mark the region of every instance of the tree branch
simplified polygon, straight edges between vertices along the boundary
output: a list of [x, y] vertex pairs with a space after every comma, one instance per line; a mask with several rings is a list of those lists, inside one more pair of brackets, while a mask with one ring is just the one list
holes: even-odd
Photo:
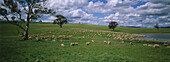
[[17, 12], [19, 15], [19, 19], [24, 22], [26, 21], [23, 21], [22, 16], [19, 12], [18, 12]]
[[5, 15], [4, 18], [6, 18], [8, 22], [19, 27], [20, 28], [25, 31], [25, 29], [20, 25], [16, 23], [14, 23], [10, 21], [9, 20]]

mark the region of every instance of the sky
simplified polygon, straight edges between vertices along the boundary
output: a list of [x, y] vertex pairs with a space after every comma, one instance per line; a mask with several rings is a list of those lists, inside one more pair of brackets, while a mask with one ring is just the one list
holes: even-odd
[[45, 15], [45, 17], [37, 19], [40, 20], [42, 20], [44, 22], [52, 22], [56, 19], [55, 15], [63, 15], [66, 17], [67, 17], [69, 23], [80, 23], [85, 24], [104, 25], [108, 25], [110, 21], [111, 22], [114, 21], [119, 23], [119, 26], [130, 26], [143, 27], [152, 28], [155, 26], [153, 25], [159, 24], [160, 27], [165, 27], [170, 26], [170, 0], [47, 0], [46, 5], [49, 9], [54, 9], [56, 12], [56, 14], [51, 16], [52, 15]]

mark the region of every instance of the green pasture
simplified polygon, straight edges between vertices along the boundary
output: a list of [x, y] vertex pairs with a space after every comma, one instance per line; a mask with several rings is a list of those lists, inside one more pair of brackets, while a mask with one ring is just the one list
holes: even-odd
[[[77, 24], [65, 24], [64, 23], [63, 28], [59, 28], [59, 25], [50, 23], [38, 23], [32, 22], [30, 23], [29, 36], [35, 35], [36, 33], [40, 37], [48, 36], [52, 37], [54, 34], [56, 39], [57, 37], [57, 40], [53, 41], [53, 38], [46, 40], [40, 39], [42, 40], [38, 41], [34, 38], [29, 40], [24, 41], [20, 41], [21, 37], [19, 37], [23, 32], [23, 31], [14, 25], [8, 23], [2, 22], [0, 24], [0, 62], [52, 62], [166, 62], [170, 61], [170, 49], [165, 47], [160, 43], [159, 42], [160, 48], [156, 48], [145, 46], [142, 45], [145, 44], [149, 44], [153, 45], [157, 43], [141, 42], [137, 42], [129, 40], [125, 40], [124, 39], [125, 43], [121, 43], [122, 40], [116, 39], [111, 38], [113, 37], [107, 37], [108, 34], [111, 33], [114, 35], [112, 29], [108, 29], [108, 27], [103, 25], [97, 25]], [[158, 34], [165, 34], [170, 33], [170, 29], [161, 28], [159, 31], [153, 28], [138, 28], [120, 27], [116, 27], [115, 32], [126, 34], [145, 34], [149, 33]], [[57, 36], [63, 35], [67, 36], [72, 35], [72, 37], [68, 38], [61, 38]], [[70, 46], [70, 43], [73, 43], [76, 42], [80, 44], [77, 46]], [[110, 46], [104, 43], [105, 39], [107, 41], [111, 41], [111, 45]], [[133, 46], [129, 45], [129, 42], [133, 42]], [[87, 47], [86, 42], [90, 42], [90, 46], [89, 44]], [[65, 45], [65, 47], [61, 47], [61, 43]], [[43, 33], [47, 33], [43, 36], [41, 34]], [[96, 42], [91, 42], [91, 40], [93, 40]], [[116, 34], [117, 37], [120, 34]]]

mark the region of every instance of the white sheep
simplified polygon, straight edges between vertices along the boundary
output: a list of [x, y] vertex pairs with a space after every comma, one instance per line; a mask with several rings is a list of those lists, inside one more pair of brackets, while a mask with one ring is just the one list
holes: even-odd
[[154, 44], [153, 47], [155, 48], [159, 48], [161, 47], [157, 44]]
[[103, 42], [107, 44], [107, 41], [105, 41]]
[[165, 41], [163, 45], [166, 47], [169, 45], [169, 42]]
[[124, 41], [120, 42], [123, 44], [124, 44]]
[[133, 43], [132, 42], [129, 43], [132, 47]]
[[152, 45], [147, 45], [150, 47], [152, 47]]
[[111, 42], [110, 41], [106, 42], [109, 44], [107, 45], [111, 45]]
[[86, 45], [89, 45], [90, 43], [91, 42], [86, 42]]
[[95, 42], [93, 39], [92, 42]]
[[74, 43], [75, 45], [79, 45], [79, 43]]
[[74, 46], [76, 44], [74, 43], [70, 43], [71, 46]]
[[143, 46], [147, 46], [147, 44], [143, 44]]
[[36, 40], [39, 41], [40, 41], [39, 37], [36, 37]]
[[65, 47], [65, 45], [63, 44], [60, 45], [63, 47]]
[[28, 39], [32, 39], [32, 35], [31, 37], [30, 35]]
[[55, 42], [57, 40], [54, 39], [51, 41]]
[[57, 36], [53, 35], [52, 34], [52, 38], [55, 38]]

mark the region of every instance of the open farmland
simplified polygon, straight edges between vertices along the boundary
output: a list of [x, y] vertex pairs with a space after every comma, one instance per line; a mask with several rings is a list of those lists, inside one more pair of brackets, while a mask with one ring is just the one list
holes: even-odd
[[[158, 30], [151, 28], [135, 28], [121, 27], [117, 27], [114, 32], [106, 26], [98, 25], [75, 24], [67, 24], [63, 25], [63, 28], [59, 28], [59, 26], [51, 23], [37, 23], [31, 22], [30, 25], [29, 36], [30, 40], [22, 41], [20, 41], [21, 37], [19, 37], [20, 33], [22, 33], [22, 30], [15, 26], [5, 22], [1, 22], [0, 25], [0, 61], [3, 62], [33, 62], [37, 61], [44, 62], [165, 62], [170, 61], [170, 49], [163, 46], [163, 41], [151, 41], [134, 38], [136, 37], [140, 37], [144, 35], [140, 35], [138, 34], [147, 33], [164, 33], [162, 34], [170, 33], [170, 29], [163, 29], [163, 28], [158, 31]], [[156, 48], [147, 46], [143, 46], [143, 44], [152, 45], [157, 44], [161, 47], [160, 48]], [[78, 43], [78, 45], [72, 46], [71, 47], [70, 43]], [[111, 44], [104, 43], [104, 41], [108, 42], [109, 40]], [[85, 44], [90, 41], [89, 45]], [[64, 47], [61, 46], [61, 44], [64, 44]], [[133, 45], [129, 44], [131, 41]]]

